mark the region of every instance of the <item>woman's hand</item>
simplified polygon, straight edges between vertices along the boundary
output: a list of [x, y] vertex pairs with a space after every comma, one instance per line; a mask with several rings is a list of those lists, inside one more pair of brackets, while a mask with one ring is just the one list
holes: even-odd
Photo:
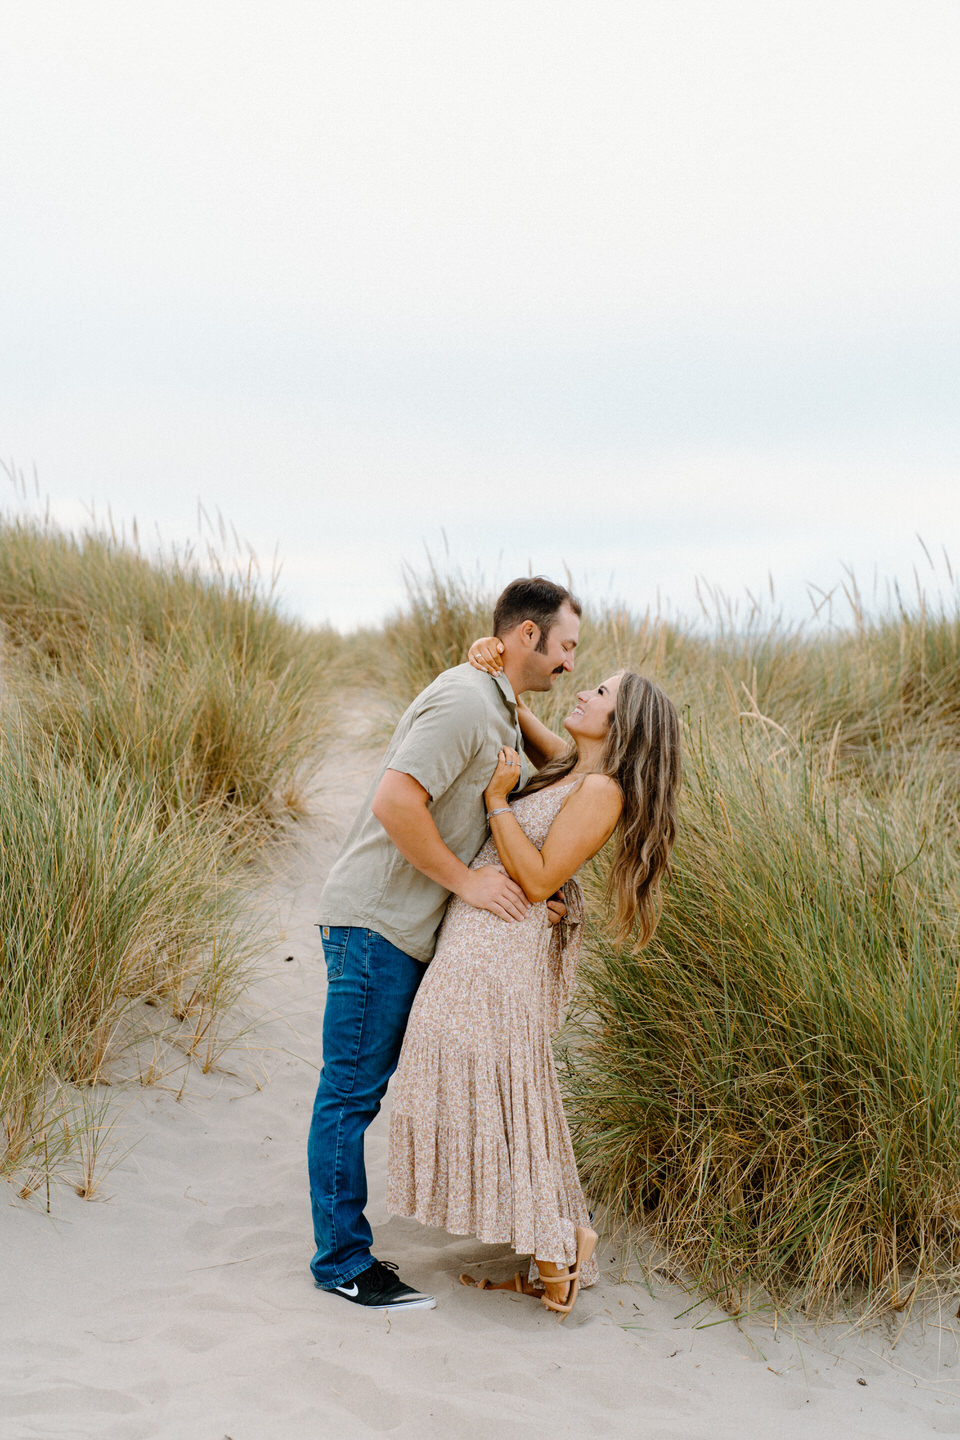
[[495, 637], [480, 637], [472, 643], [468, 651], [468, 661], [475, 668], [491, 675], [503, 673], [503, 666], [501, 658], [503, 651], [503, 644]]
[[509, 795], [518, 785], [521, 774], [521, 760], [517, 751], [507, 747], [500, 749], [497, 767], [484, 792], [487, 811], [503, 805]]
[[548, 923], [551, 927], [559, 923], [566, 917], [567, 907], [562, 897], [562, 890], [558, 890], [546, 901], [547, 919]]

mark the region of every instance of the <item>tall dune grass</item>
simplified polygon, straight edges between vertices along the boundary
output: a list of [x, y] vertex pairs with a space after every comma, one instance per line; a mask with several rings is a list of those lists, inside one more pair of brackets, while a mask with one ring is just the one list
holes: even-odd
[[78, 1089], [95, 1084], [136, 1000], [164, 1009], [179, 1029], [191, 1018], [195, 1044], [209, 1060], [221, 1015], [243, 985], [250, 958], [250, 858], [300, 808], [302, 788], [316, 764], [330, 729], [325, 697], [339, 642], [284, 619], [252, 568], [235, 577], [211, 555], [203, 567], [192, 554], [152, 561], [114, 536], [97, 533], [69, 535], [48, 524], [17, 516], [0, 523], [0, 626], [3, 644], [0, 723], [0, 1174], [29, 1164], [41, 1171], [81, 1139], [70, 1116]]
[[378, 647], [381, 674], [398, 710], [405, 708], [410, 699], [429, 684], [440, 672], [463, 662], [470, 642], [489, 629], [495, 596], [479, 582], [472, 582], [460, 572], [444, 573], [432, 557], [428, 557], [426, 572], [422, 576], [410, 566], [404, 569], [406, 606], [385, 622]]
[[255, 825], [297, 807], [297, 774], [313, 757], [329, 728], [322, 687], [339, 645], [334, 635], [311, 631], [281, 616], [251, 569], [236, 577], [217, 564], [205, 575], [192, 555], [151, 561], [108, 535], [66, 533], [16, 517], [0, 530], [0, 619], [5, 629], [8, 678], [47, 736], [89, 766], [116, 762], [156, 785], [173, 808], [214, 800]]
[[952, 1268], [960, 1259], [960, 1086], [957, 1065], [960, 1019], [957, 932], [960, 872], [955, 851], [929, 837], [940, 807], [909, 791], [880, 804], [853, 781], [840, 789], [823, 756], [792, 750], [774, 754], [769, 735], [752, 734], [738, 750], [700, 738], [689, 749], [676, 875], [657, 935], [642, 960], [594, 934], [583, 981], [579, 1035], [566, 1073], [586, 1185], [617, 1214], [647, 1221], [711, 1290], [730, 1302], [748, 1280], [780, 1298], [799, 1295], [811, 1306], [857, 1286], [899, 1304], [922, 1269]]
[[[876, 1306], [909, 1304], [919, 1278], [952, 1273], [960, 1263], [960, 605], [931, 612], [923, 600], [869, 618], [853, 593], [848, 623], [803, 629], [755, 614], [739, 628], [721, 614], [697, 626], [614, 611], [585, 615], [576, 674], [589, 685], [622, 666], [643, 670], [664, 685], [684, 712], [685, 776], [675, 870], [658, 933], [642, 955], [611, 944], [602, 926], [602, 860], [587, 873], [593, 919], [575, 1015], [563, 1042], [568, 1107], [587, 1190], [615, 1217], [649, 1226], [708, 1290], [734, 1309], [749, 1287], [816, 1307], [859, 1293]], [[407, 654], [433, 653], [438, 576], [427, 575], [408, 618]], [[488, 596], [446, 592], [443, 626], [458, 647]], [[557, 726], [571, 705], [575, 684], [560, 682], [537, 706]], [[409, 691], [423, 680], [419, 668], [410, 670]]]
[[[113, 765], [92, 779], [80, 765], [9, 730], [0, 739], [0, 912], [3, 916], [2, 1001], [0, 1008], [0, 1106], [5, 1142], [2, 1169], [13, 1170], [55, 1131], [63, 1115], [65, 1086], [86, 1087], [97, 1083], [124, 1011], [137, 998], [164, 1006], [179, 1019], [192, 1014], [198, 1036], [211, 1024], [213, 1007], [235, 996], [250, 951], [239, 924], [242, 908], [239, 867], [222, 820], [215, 812], [164, 814], [150, 788]], [[223, 991], [217, 961], [226, 955], [234, 980], [229, 997]]]

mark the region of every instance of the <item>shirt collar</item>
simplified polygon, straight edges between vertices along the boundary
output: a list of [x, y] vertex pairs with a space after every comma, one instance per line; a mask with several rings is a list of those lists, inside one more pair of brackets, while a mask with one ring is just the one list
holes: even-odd
[[493, 677], [498, 688], [504, 700], [510, 709], [515, 713], [517, 706], [517, 700], [510, 681], [506, 677], [505, 673], [501, 672]]

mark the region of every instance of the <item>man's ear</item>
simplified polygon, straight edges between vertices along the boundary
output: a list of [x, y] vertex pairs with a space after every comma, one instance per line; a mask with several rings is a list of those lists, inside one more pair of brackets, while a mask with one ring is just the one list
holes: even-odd
[[540, 638], [540, 631], [536, 623], [531, 620], [521, 622], [520, 633], [526, 645], [535, 647]]

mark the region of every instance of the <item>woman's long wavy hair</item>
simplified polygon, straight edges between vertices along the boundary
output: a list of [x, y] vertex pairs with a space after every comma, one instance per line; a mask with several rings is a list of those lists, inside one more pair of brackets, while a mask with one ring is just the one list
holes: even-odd
[[[597, 771], [616, 780], [623, 797], [623, 808], [614, 835], [617, 846], [608, 876], [608, 897], [615, 904], [613, 924], [618, 940], [627, 941], [636, 922], [641, 945], [651, 938], [658, 922], [662, 905], [661, 886], [670, 876], [670, 856], [676, 834], [677, 801], [681, 778], [680, 722], [673, 703], [656, 684], [634, 672], [622, 673], [608, 736]], [[558, 782], [573, 769], [578, 759], [575, 745], [567, 754], [548, 762], [528, 783], [522, 793], [527, 795]]]

